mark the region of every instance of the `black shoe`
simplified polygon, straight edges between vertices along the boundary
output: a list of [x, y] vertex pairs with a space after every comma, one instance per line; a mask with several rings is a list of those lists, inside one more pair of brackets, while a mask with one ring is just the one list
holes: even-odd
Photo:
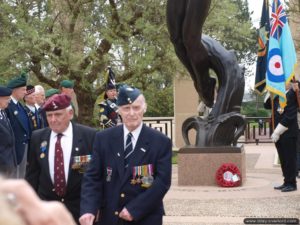
[[297, 189], [297, 187], [288, 185], [289, 186], [287, 186], [282, 189], [281, 188], [281, 192], [287, 192], [296, 191]]
[[287, 186], [284, 184], [283, 184], [279, 186], [275, 186], [274, 189], [277, 190], [281, 190]]

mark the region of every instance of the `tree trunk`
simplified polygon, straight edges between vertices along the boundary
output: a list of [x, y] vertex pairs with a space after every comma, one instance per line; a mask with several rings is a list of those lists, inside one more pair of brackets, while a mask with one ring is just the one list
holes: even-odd
[[95, 126], [93, 119], [94, 106], [96, 99], [93, 95], [92, 93], [88, 92], [85, 90], [81, 90], [75, 89], [77, 96], [78, 105], [79, 109], [79, 115], [77, 119], [76, 118], [76, 122], [86, 125], [91, 126]]

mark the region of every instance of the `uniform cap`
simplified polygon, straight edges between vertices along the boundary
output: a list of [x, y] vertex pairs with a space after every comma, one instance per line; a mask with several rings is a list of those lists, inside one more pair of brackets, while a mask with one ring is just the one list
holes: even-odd
[[70, 106], [71, 104], [71, 99], [68, 95], [62, 94], [55, 94], [46, 100], [45, 104], [43, 105], [43, 109], [46, 111], [54, 111], [64, 109]]
[[18, 87], [22, 87], [26, 86], [27, 80], [27, 74], [26, 72], [22, 72], [19, 76], [15, 77], [8, 82], [7, 87], [11, 89], [18, 88]]
[[124, 86], [120, 87], [117, 101], [117, 105], [120, 106], [124, 105], [131, 104], [136, 100], [141, 93], [139, 89], [132, 87], [131, 87], [127, 85], [122, 85]]
[[115, 75], [111, 68], [109, 66], [108, 70], [108, 74], [106, 86], [106, 90], [116, 89], [116, 86]]
[[74, 88], [74, 81], [68, 80], [64, 80], [60, 82], [60, 87], [69, 88]]
[[6, 87], [0, 86], [0, 97], [9, 96], [11, 95], [12, 91], [11, 89]]
[[61, 92], [57, 89], [51, 88], [52, 89], [48, 89], [45, 93], [45, 98], [48, 98], [55, 94], [59, 94]]
[[32, 85], [27, 85], [26, 88], [26, 95], [29, 95], [35, 92], [35, 87]]

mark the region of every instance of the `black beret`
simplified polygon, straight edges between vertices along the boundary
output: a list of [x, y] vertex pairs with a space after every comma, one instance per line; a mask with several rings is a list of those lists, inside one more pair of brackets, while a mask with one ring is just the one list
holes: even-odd
[[32, 85], [27, 85], [26, 88], [26, 95], [29, 95], [35, 92], [35, 87]]
[[70, 106], [71, 104], [71, 99], [68, 95], [62, 94], [55, 94], [49, 98], [48, 99], [43, 106], [43, 109], [46, 111], [54, 111], [64, 109]]
[[11, 80], [8, 82], [7, 87], [11, 89], [18, 88], [18, 87], [22, 87], [26, 86], [27, 80], [27, 74], [26, 72], [22, 72], [19, 76], [15, 77]]
[[0, 97], [9, 96], [11, 95], [12, 91], [11, 89], [6, 87], [0, 86]]
[[130, 104], [132, 104], [137, 98], [141, 93], [139, 89], [132, 87], [131, 87], [127, 85], [123, 85], [119, 90], [118, 98], [117, 101], [117, 105], [120, 106]]

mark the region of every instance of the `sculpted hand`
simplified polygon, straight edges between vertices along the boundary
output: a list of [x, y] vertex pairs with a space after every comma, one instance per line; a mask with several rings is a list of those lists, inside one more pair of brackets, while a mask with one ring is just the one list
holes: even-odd
[[83, 214], [79, 219], [79, 221], [81, 225], [93, 225], [93, 224], [95, 217], [94, 215], [90, 213], [85, 213], [87, 214]]
[[133, 221], [133, 218], [126, 208], [124, 207], [121, 212], [120, 211], [119, 217], [127, 221]]

